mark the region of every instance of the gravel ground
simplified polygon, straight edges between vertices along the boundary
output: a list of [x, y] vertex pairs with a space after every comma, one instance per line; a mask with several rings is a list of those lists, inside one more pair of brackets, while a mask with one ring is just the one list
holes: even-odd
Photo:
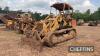
[[[20, 44], [23, 42], [21, 42], [21, 38], [24, 37], [20, 34], [17, 34], [16, 32], [8, 30], [3, 27], [0, 27], [0, 56], [100, 56], [100, 27], [98, 26], [99, 27], [85, 26], [78, 26], [77, 28], [76, 26], [77, 32], [77, 36], [76, 38], [65, 42], [57, 45], [57, 46], [52, 47], [52, 48], [44, 46], [42, 51], [40, 52], [36, 49], [38, 49], [38, 47], [34, 48], [29, 45], [25, 44], [25, 45]], [[69, 52], [68, 49], [69, 46], [77, 46], [75, 45], [82, 46], [94, 46], [94, 50], [95, 48], [94, 52]], [[35, 44], [34, 42], [33, 46]]]

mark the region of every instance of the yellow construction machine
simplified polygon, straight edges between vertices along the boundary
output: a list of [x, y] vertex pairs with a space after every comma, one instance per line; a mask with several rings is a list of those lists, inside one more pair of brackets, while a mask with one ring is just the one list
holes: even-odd
[[20, 33], [25, 33], [25, 31], [28, 26], [29, 25], [30, 25], [32, 21], [31, 14], [27, 13], [22, 13], [24, 14], [18, 14], [18, 17], [16, 18], [15, 29], [17, 31]]
[[54, 4], [50, 7], [54, 8], [59, 11], [59, 14], [55, 15], [57, 16], [52, 15], [51, 17], [51, 14], [45, 18], [45, 19], [35, 23], [34, 27], [32, 28], [31, 33], [30, 32], [31, 37], [27, 36], [27, 38], [35, 38], [40, 44], [44, 44], [48, 46], [54, 46], [54, 45], [65, 41], [76, 37], [76, 29], [72, 26], [72, 22], [73, 18], [71, 18], [71, 16], [73, 12], [73, 8], [69, 5], [65, 3], [56, 3]]
[[0, 15], [0, 19], [5, 25], [7, 29], [13, 30], [14, 19], [12, 18], [7, 14], [2, 14], [4, 15]]

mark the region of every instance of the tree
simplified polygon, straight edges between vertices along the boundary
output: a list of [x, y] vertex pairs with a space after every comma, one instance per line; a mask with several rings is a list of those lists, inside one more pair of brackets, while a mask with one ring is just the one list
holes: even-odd
[[100, 20], [100, 8], [97, 8], [99, 9], [92, 14], [91, 15], [91, 20]]
[[89, 21], [90, 19], [90, 17], [91, 13], [89, 8], [85, 13], [77, 12], [75, 10], [74, 16], [73, 14], [73, 18], [77, 19], [75, 20], [83, 19], [85, 21]]
[[99, 6], [98, 11], [100, 14], [100, 8]]
[[34, 19], [39, 20], [41, 19], [41, 13], [34, 12], [36, 13], [32, 14], [32, 18], [36, 18]]
[[83, 19], [83, 14], [79, 12], [80, 13], [74, 13], [72, 17], [76, 19], [76, 20]]
[[41, 16], [41, 19], [45, 19], [48, 15], [49, 14], [45, 14]]
[[2, 10], [1, 6], [0, 8], [0, 12]]
[[91, 11], [90, 13], [90, 9], [88, 9], [85, 13], [89, 15], [90, 15]]
[[4, 11], [9, 11], [9, 7], [7, 5], [4, 9]]

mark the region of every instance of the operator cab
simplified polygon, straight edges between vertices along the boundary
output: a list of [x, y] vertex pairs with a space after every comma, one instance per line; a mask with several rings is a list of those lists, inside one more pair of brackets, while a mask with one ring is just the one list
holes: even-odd
[[[68, 4], [66, 3], [56, 3], [54, 4], [50, 7], [56, 8], [54, 9], [58, 10], [59, 13], [56, 15], [62, 18], [62, 20], [63, 21], [59, 22], [61, 29], [64, 25], [65, 24], [66, 24], [64, 28], [68, 27], [72, 27], [71, 21], [72, 21], [73, 8]], [[64, 23], [64, 21], [66, 22], [68, 23]]]
[[64, 15], [66, 17], [68, 15], [72, 15], [73, 13], [73, 8], [69, 5], [65, 3], [56, 3], [50, 6], [52, 7], [59, 11], [59, 14]]

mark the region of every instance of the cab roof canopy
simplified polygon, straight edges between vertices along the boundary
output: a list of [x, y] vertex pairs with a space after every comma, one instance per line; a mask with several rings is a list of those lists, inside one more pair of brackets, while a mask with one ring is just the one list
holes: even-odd
[[60, 11], [67, 10], [73, 10], [73, 9], [69, 4], [65, 3], [56, 3], [50, 6], [53, 7], [58, 10]]

